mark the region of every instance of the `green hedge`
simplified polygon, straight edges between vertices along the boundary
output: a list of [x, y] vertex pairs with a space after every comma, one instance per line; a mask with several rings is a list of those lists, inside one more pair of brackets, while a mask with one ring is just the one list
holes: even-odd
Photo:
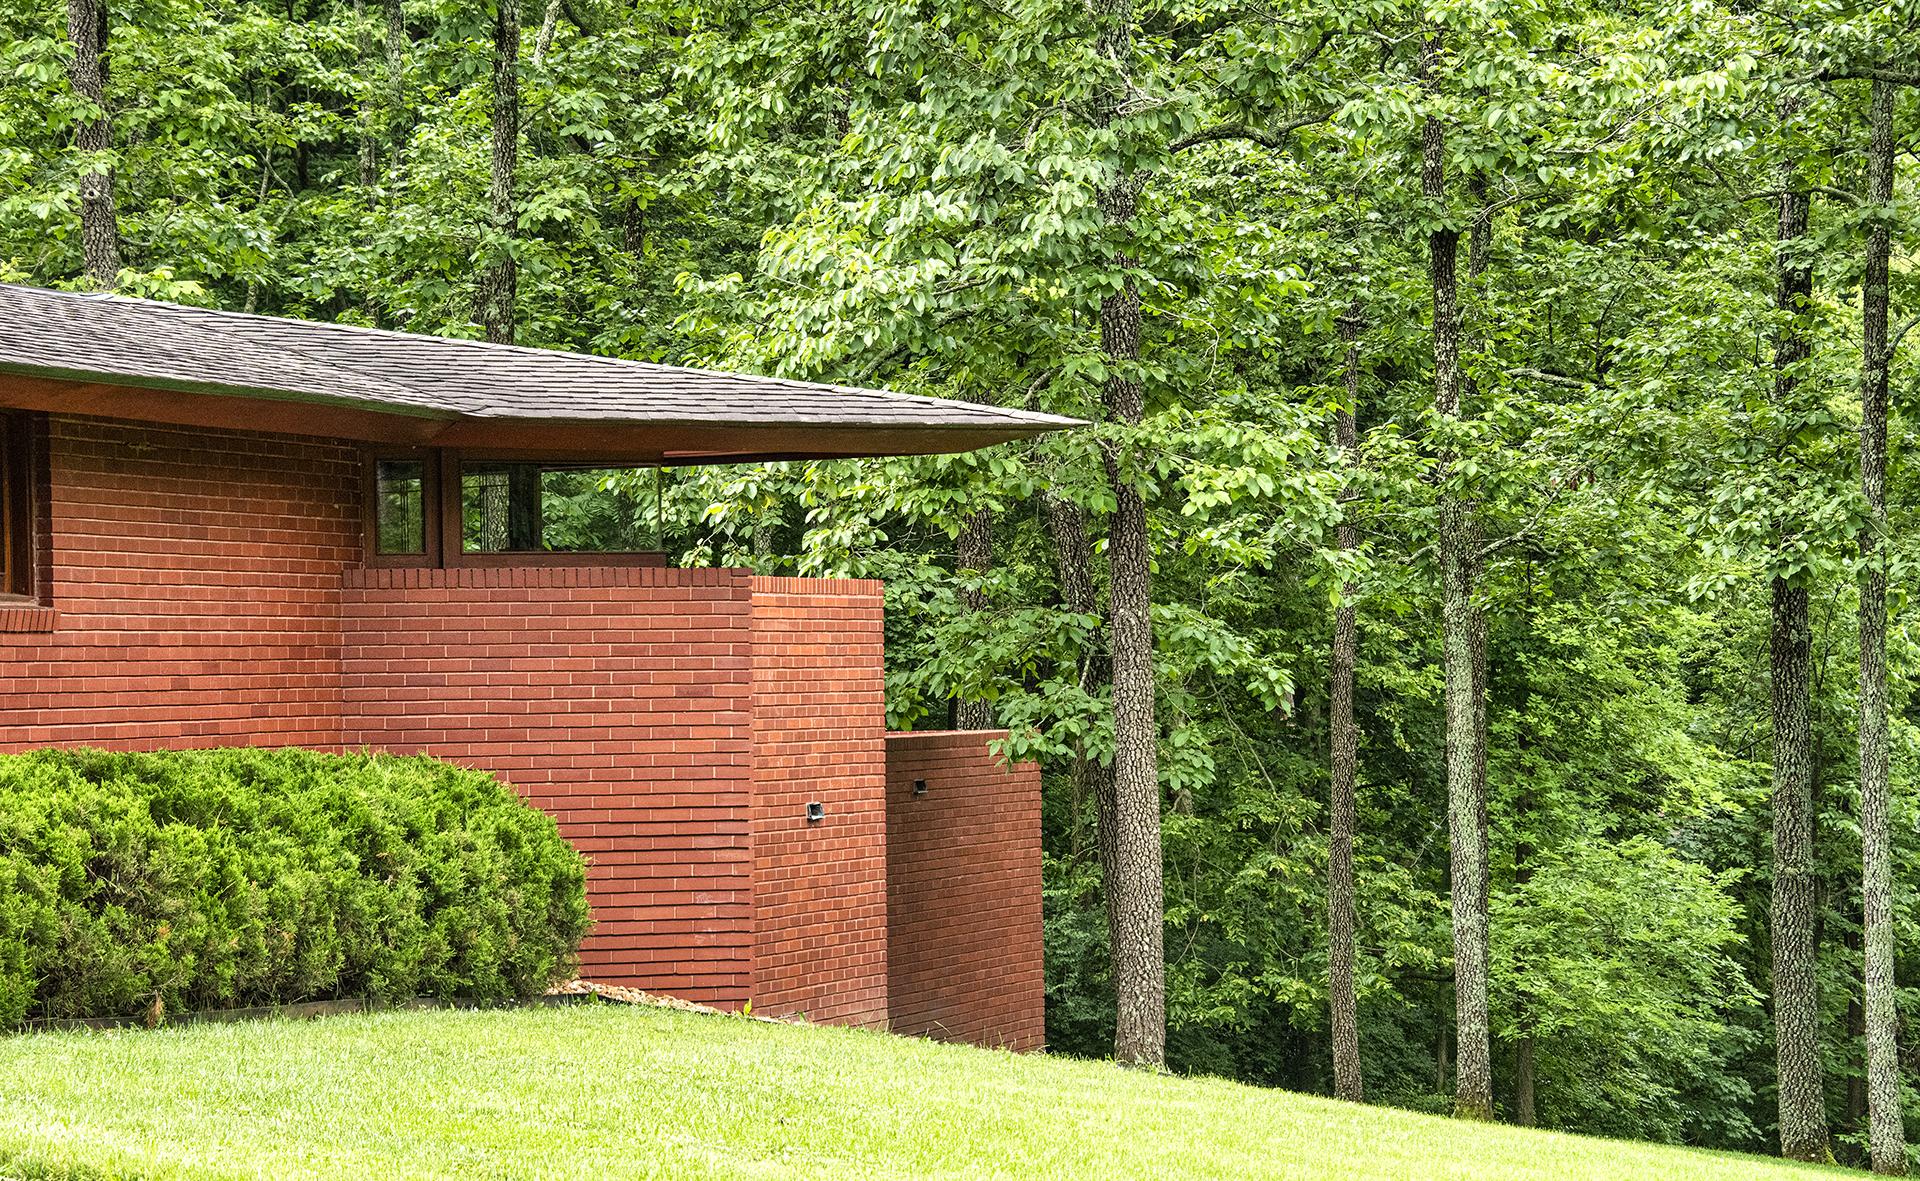
[[500, 999], [533, 995], [570, 971], [587, 924], [583, 861], [552, 822], [492, 776], [422, 758], [245, 749], [133, 754], [72, 750], [0, 756], [0, 1029], [37, 1017], [131, 1017], [346, 997], [394, 1000], [418, 997]]

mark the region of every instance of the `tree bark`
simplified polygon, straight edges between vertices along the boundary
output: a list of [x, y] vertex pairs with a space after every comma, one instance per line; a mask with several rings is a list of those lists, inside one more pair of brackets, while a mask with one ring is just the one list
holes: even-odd
[[[1055, 551], [1056, 575], [1063, 604], [1076, 614], [1095, 615], [1098, 605], [1092, 574], [1092, 547], [1085, 514], [1077, 504], [1049, 492], [1042, 495], [1041, 503], [1047, 529]], [[1105, 679], [1095, 639], [1095, 648], [1084, 656], [1080, 674], [1082, 687], [1090, 692], [1098, 687]]]
[[1520, 1037], [1515, 1047], [1515, 1101], [1514, 1124], [1524, 1127], [1537, 1127], [1535, 1061], [1535, 1039], [1530, 1032]]
[[[1335, 611], [1330, 680], [1330, 819], [1328, 887], [1330, 1029], [1335, 1095], [1357, 1103], [1365, 1098], [1359, 1047], [1355, 971], [1356, 949], [1356, 893], [1353, 855], [1357, 824], [1356, 800], [1358, 733], [1353, 715], [1358, 641], [1354, 583], [1346, 582]], [[1334, 417], [1334, 442], [1344, 463], [1352, 463], [1357, 447], [1356, 412], [1359, 398], [1361, 309], [1357, 299], [1340, 322], [1345, 348], [1345, 400]], [[1358, 531], [1349, 514], [1356, 492], [1349, 486], [1341, 490], [1342, 519], [1337, 530], [1337, 548], [1345, 554], [1358, 548]]]
[[[1531, 994], [1524, 992], [1513, 1000], [1517, 1025], [1521, 1031], [1515, 1046], [1514, 1069], [1515, 1093], [1513, 1123], [1525, 1127], [1537, 1126], [1536, 1092], [1536, 1039], [1533, 1031], [1535, 1023], [1530, 1013]], [[1514, 855], [1514, 874], [1516, 886], [1523, 887], [1533, 878], [1534, 845], [1523, 835], [1516, 839]], [[1517, 829], [1525, 835], [1534, 804], [1531, 791], [1524, 789], [1519, 794], [1514, 822]]]
[[[980, 509], [967, 516], [956, 539], [955, 560], [957, 572], [970, 571], [983, 574], [992, 569], [994, 517], [990, 509]], [[995, 728], [995, 713], [991, 702], [977, 699], [962, 699], [955, 704], [955, 726], [961, 730], [988, 730]], [[987, 605], [985, 593], [977, 589], [968, 588], [960, 591], [959, 598], [968, 612], [976, 615], [985, 612]]]
[[[1808, 1162], [1831, 1159], [1826, 1127], [1815, 968], [1817, 895], [1810, 717], [1810, 633], [1808, 588], [1776, 575], [1771, 584], [1771, 662], [1773, 845], [1772, 948], [1779, 1132], [1783, 1156]], [[1811, 199], [1791, 158], [1783, 164], [1778, 204], [1776, 307], [1785, 317], [1775, 341], [1774, 403], [1791, 414], [1801, 367], [1811, 353], [1804, 319], [1812, 290], [1812, 270], [1796, 251], [1808, 231]], [[1789, 125], [1800, 111], [1800, 100], [1789, 98], [1780, 103], [1781, 124]]]
[[1469, 275], [1477, 279], [1485, 275], [1490, 262], [1493, 224], [1493, 210], [1488, 200], [1489, 186], [1485, 173], [1476, 170], [1469, 179], [1468, 186], [1474, 205], [1469, 234]]
[[491, 257], [481, 278], [480, 316], [487, 341], [510, 344], [514, 342], [517, 295], [517, 265], [511, 253], [517, 219], [514, 189], [517, 166], [519, 123], [519, 99], [517, 73], [520, 37], [519, 0], [496, 0], [492, 76], [490, 209]]
[[[1449, 810], [1456, 1019], [1456, 1116], [1486, 1120], [1493, 1119], [1491, 1055], [1487, 988], [1488, 933], [1485, 909], [1485, 802], [1477, 787], [1481, 773], [1477, 693], [1481, 674], [1477, 640], [1480, 630], [1474, 601], [1475, 534], [1470, 504], [1443, 484], [1450, 481], [1454, 457], [1449, 443], [1439, 458], [1440, 495], [1437, 548], [1441, 565]], [[1434, 405], [1438, 416], [1454, 421], [1461, 416], [1460, 330], [1457, 265], [1459, 231], [1444, 224], [1429, 233], [1433, 319]], [[1447, 193], [1445, 130], [1437, 116], [1425, 119], [1422, 140], [1422, 190], [1436, 214], [1444, 212]], [[1424, 46], [1425, 72], [1431, 86], [1441, 50], [1437, 34]]]
[[1771, 676], [1774, 735], [1773, 802], [1774, 807], [1773, 984], [1781, 1148], [1784, 1156], [1805, 1162], [1829, 1159], [1819, 1045], [1815, 933], [1816, 892], [1809, 696], [1810, 670], [1809, 591], [1776, 577], [1772, 584]]
[[537, 67], [541, 66], [552, 45], [561, 11], [561, 0], [548, 0], [536, 38], [532, 63]]
[[[358, 181], [362, 190], [371, 190], [377, 177], [378, 157], [375, 111], [377, 104], [371, 99], [370, 92], [363, 97], [357, 120], [359, 133], [358, 158]], [[365, 22], [365, 0], [354, 0], [353, 8], [356, 28], [356, 50], [363, 69], [371, 73], [373, 49], [372, 35]]]
[[[1474, 759], [1471, 790], [1475, 803], [1479, 874], [1475, 904], [1477, 925], [1482, 932], [1490, 933], [1491, 856], [1488, 775], [1488, 701], [1490, 684], [1488, 618], [1480, 603], [1470, 601], [1470, 642], [1472, 653], [1472, 677], [1471, 698]], [[1484, 280], [1491, 258], [1493, 219], [1485, 174], [1477, 171], [1470, 178], [1469, 189], [1474, 205], [1469, 235], [1469, 273], [1477, 300], [1484, 297]], [[1470, 587], [1479, 586], [1484, 535], [1477, 498], [1462, 498], [1466, 530], [1466, 578]], [[1464, 393], [1475, 394], [1474, 383], [1463, 372], [1459, 380]], [[1484, 333], [1476, 333], [1473, 343], [1477, 352], [1485, 347]], [[1472, 405], [1462, 405], [1463, 417], [1476, 413]]]
[[400, 178], [408, 135], [408, 124], [405, 116], [406, 98], [405, 89], [407, 58], [411, 43], [406, 27], [401, 0], [384, 0], [386, 23], [385, 46], [388, 94], [385, 116], [389, 158], [387, 171], [390, 183]]
[[[1092, 575], [1092, 546], [1085, 515], [1079, 506], [1049, 492], [1042, 495], [1042, 510], [1055, 555], [1057, 579], [1063, 605], [1076, 614], [1093, 617], [1099, 611]], [[1070, 782], [1075, 803], [1073, 847], [1076, 856], [1083, 846], [1081, 820], [1084, 804], [1090, 797], [1095, 805], [1096, 833], [1111, 831], [1115, 824], [1112, 765], [1093, 757], [1082, 737], [1076, 740]], [[1092, 697], [1102, 691], [1110, 675], [1102, 634], [1098, 632], [1090, 637], [1077, 671], [1082, 692]], [[1106, 863], [1106, 844], [1095, 840], [1102, 861], [1103, 881], [1111, 877], [1115, 869]], [[1111, 891], [1105, 891], [1110, 932], [1114, 922]]]
[[87, 158], [79, 183], [80, 212], [84, 271], [92, 287], [109, 291], [116, 286], [121, 264], [113, 166], [99, 157], [113, 149], [112, 123], [104, 102], [107, 77], [108, 14], [103, 0], [67, 0], [68, 32], [75, 52], [68, 73], [74, 93], [91, 108], [75, 129], [75, 148]]
[[777, 520], [765, 515], [756, 517], [751, 532], [751, 542], [756, 570], [761, 573], [771, 573], [774, 569], [773, 562], [776, 557]]
[[[1112, 663], [1114, 822], [1102, 840], [1111, 846], [1108, 860], [1118, 875], [1107, 884], [1113, 903], [1113, 966], [1117, 996], [1116, 1058], [1124, 1064], [1157, 1067], [1164, 1063], [1164, 917], [1151, 600], [1151, 560], [1146, 509], [1124, 443], [1109, 442], [1103, 450], [1114, 497], [1108, 537], [1109, 585], [1108, 633]], [[1104, 391], [1105, 410], [1114, 425], [1137, 426], [1144, 418], [1144, 388], [1133, 367], [1139, 359], [1142, 316], [1138, 287], [1130, 278], [1101, 304], [1102, 345], [1111, 369]], [[1137, 202], [1138, 181], [1127, 177], [1107, 192], [1102, 200], [1110, 225], [1130, 222]], [[1115, 265], [1126, 268], [1132, 261], [1121, 255]]]
[[[1123, 1064], [1158, 1069], [1165, 1059], [1164, 896], [1151, 600], [1151, 557], [1146, 506], [1133, 470], [1130, 441], [1123, 434], [1102, 443], [1103, 458], [1114, 497], [1108, 536], [1109, 596], [1107, 635], [1110, 650], [1114, 739], [1112, 820], [1101, 836], [1106, 864], [1116, 1005], [1115, 1058]], [[1145, 389], [1137, 371], [1141, 353], [1142, 311], [1133, 258], [1122, 247], [1109, 260], [1120, 277], [1120, 288], [1101, 300], [1101, 339], [1108, 372], [1102, 393], [1108, 424], [1124, 432], [1144, 421]], [[1098, 98], [1097, 118], [1104, 127], [1119, 120], [1132, 45], [1130, 0], [1092, 0], [1093, 14], [1100, 25], [1096, 50], [1113, 71], [1113, 80]], [[1120, 239], [1132, 228], [1145, 175], [1124, 165], [1098, 196], [1104, 224]]]
[[[1864, 1051], [1865, 1023], [1863, 1000], [1857, 989], [1848, 999], [1845, 1015], [1845, 1034], [1849, 1048], [1848, 1057], [1852, 1071], [1846, 1079], [1845, 1105], [1841, 1125], [1853, 1134], [1867, 1131], [1867, 1083]], [[1842, 943], [1851, 960], [1863, 962], [1861, 955], [1863, 944], [1861, 931], [1857, 929], [1843, 936]]]
[[1859, 600], [1859, 772], [1862, 857], [1864, 1023], [1870, 1158], [1874, 1172], [1884, 1175], [1905, 1175], [1907, 1165], [1900, 1097], [1894, 952], [1886, 650], [1888, 572], [1878, 554], [1879, 536], [1886, 528], [1885, 508], [1890, 357], [1888, 340], [1891, 233], [1887, 219], [1894, 189], [1894, 85], [1879, 79], [1872, 84], [1868, 199], [1882, 214], [1870, 230], [1862, 292], [1864, 332], [1860, 459], [1863, 489], [1871, 520], [1861, 534], [1862, 569]]

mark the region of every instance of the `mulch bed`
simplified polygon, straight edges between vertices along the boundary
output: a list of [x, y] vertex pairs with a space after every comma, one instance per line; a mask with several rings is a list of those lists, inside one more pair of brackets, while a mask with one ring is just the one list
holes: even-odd
[[593, 997], [616, 1003], [657, 1007], [697, 1013], [734, 1017], [741, 1017], [771, 1023], [805, 1023], [801, 1018], [782, 1019], [721, 1009], [672, 997], [648, 993], [640, 990], [576, 979], [553, 986], [547, 991], [546, 998]]

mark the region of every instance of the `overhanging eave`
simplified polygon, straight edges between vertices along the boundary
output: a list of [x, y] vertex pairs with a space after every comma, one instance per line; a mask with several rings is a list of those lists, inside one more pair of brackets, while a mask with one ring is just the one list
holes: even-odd
[[404, 447], [436, 446], [548, 459], [682, 465], [959, 453], [1057, 430], [1055, 423], [941, 426], [818, 422], [723, 422], [588, 420], [434, 414], [365, 404], [353, 399], [285, 395], [271, 391], [182, 388], [182, 383], [107, 381], [0, 372], [0, 407], [173, 425], [327, 438]]

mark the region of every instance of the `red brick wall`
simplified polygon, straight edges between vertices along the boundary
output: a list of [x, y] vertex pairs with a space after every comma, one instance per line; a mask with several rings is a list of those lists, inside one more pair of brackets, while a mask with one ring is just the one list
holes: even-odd
[[594, 929], [582, 949], [584, 976], [725, 1006], [748, 997], [754, 951], [750, 835], [753, 635], [747, 578], [738, 572], [627, 567], [515, 568], [452, 570], [354, 570], [346, 574], [345, 743], [428, 754], [497, 772], [559, 821], [562, 832], [588, 855]]
[[[770, 1015], [801, 1013], [816, 1021], [883, 1026], [887, 1018], [885, 730], [881, 584], [876, 582], [757, 578], [753, 580], [754, 677], [754, 1007]], [[810, 801], [824, 805], [823, 821], [805, 819]]]
[[339, 611], [342, 569], [359, 558], [358, 457], [351, 447], [317, 441], [56, 418], [48, 424], [52, 610], [0, 609], [1, 750], [81, 742], [100, 746], [334, 745], [340, 734]]
[[[752, 578], [741, 572], [586, 566], [445, 571], [360, 570], [359, 452], [328, 441], [54, 417], [49, 424], [51, 607], [0, 606], [0, 750], [79, 743], [130, 748], [236, 745], [364, 746], [431, 753], [501, 774], [549, 812], [588, 854], [597, 928], [583, 952], [588, 975], [702, 1000], [843, 1022], [896, 1025], [1022, 1047], [1039, 1043], [1038, 801], [1027, 771], [1010, 775], [984, 762], [980, 735], [884, 737], [881, 592], [877, 583]], [[929, 758], [940, 782], [975, 788], [907, 806], [895, 781]], [[804, 819], [810, 801], [826, 805], [822, 823]], [[1007, 811], [983, 810], [983, 800], [1003, 797]]]
[[[1039, 772], [1032, 763], [1008, 768], [989, 752], [987, 744], [1002, 732], [914, 732], [887, 735], [889, 999], [893, 1031], [1027, 1051], [1044, 1045], [1044, 1023]], [[927, 794], [914, 796], [914, 781], [925, 780]]]

